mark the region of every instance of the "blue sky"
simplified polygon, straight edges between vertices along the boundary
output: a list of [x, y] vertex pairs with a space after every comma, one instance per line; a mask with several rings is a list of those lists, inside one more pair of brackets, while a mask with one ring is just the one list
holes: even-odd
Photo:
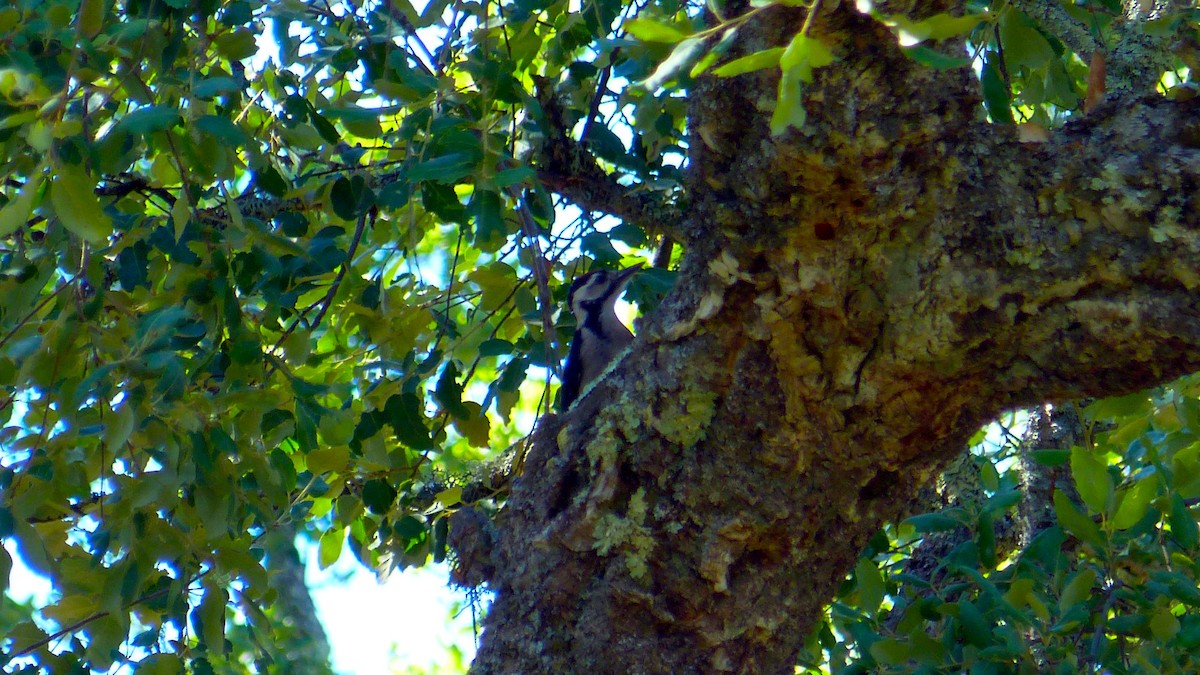
[[407, 667], [416, 666], [440, 673], [458, 672], [447, 668], [450, 645], [457, 645], [468, 665], [475, 651], [471, 612], [464, 593], [448, 587], [446, 566], [432, 564], [423, 568], [394, 573], [382, 585], [347, 552], [333, 566], [323, 571], [318, 569], [315, 547], [310, 547], [307, 568], [307, 583], [330, 640], [334, 669], [347, 675], [370, 675], [393, 672], [406, 672]]

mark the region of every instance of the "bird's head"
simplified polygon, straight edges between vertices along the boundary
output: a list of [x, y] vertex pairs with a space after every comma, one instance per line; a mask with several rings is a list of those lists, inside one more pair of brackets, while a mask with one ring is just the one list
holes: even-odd
[[579, 323], [589, 314], [612, 308], [635, 273], [643, 267], [639, 263], [621, 270], [610, 270], [602, 269], [593, 271], [579, 277], [572, 283], [568, 296], [568, 304]]

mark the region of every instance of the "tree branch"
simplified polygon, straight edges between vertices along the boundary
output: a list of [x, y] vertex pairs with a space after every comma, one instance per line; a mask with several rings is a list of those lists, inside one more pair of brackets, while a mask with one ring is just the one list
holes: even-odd
[[616, 177], [604, 171], [593, 156], [579, 143], [570, 136], [571, 124], [549, 81], [543, 78], [535, 78], [538, 102], [541, 107], [544, 139], [538, 158], [537, 174], [541, 182], [549, 189], [562, 195], [585, 210], [602, 212], [641, 226], [654, 233], [665, 234], [678, 241], [684, 241], [680, 227], [681, 220], [679, 210], [676, 206], [634, 186], [626, 186], [619, 183]]
[[[1007, 383], [1014, 401], [1037, 403], [1039, 398], [1073, 398], [1141, 389], [1160, 381], [1164, 372], [1184, 373], [1200, 368], [1200, 311], [1195, 300], [1200, 281], [1200, 117], [1200, 101], [1176, 102], [1152, 96], [1113, 101], [1057, 133], [1048, 143], [1035, 148], [1016, 144], [992, 127], [981, 130], [989, 137], [964, 145], [963, 162], [981, 172], [971, 188], [960, 190], [943, 232], [948, 246], [965, 254], [930, 275], [930, 283], [942, 286], [942, 298], [929, 301], [946, 309], [955, 304], [965, 341], [977, 341], [963, 358], [979, 358], [988, 341], [990, 354], [1024, 355], [1007, 363]], [[1102, 356], [1114, 352], [1127, 355], [1119, 361]], [[978, 330], [984, 326], [1004, 326], [1005, 330]]]
[[[1151, 92], [1161, 73], [1171, 69], [1174, 58], [1171, 47], [1186, 26], [1186, 22], [1179, 22], [1180, 27], [1173, 31], [1146, 31], [1147, 20], [1161, 18], [1160, 16], [1136, 15], [1143, 3], [1126, 3], [1129, 15], [1114, 20], [1109, 26], [1109, 35], [1099, 36], [1095, 27], [1086, 25], [1069, 14], [1061, 3], [1045, 2], [1038, 0], [1014, 0], [1013, 6], [1035, 20], [1040, 27], [1061, 39], [1068, 47], [1086, 61], [1093, 51], [1104, 52], [1107, 60], [1108, 90], [1117, 95], [1139, 95]], [[1089, 6], [1094, 13], [1095, 7]]]

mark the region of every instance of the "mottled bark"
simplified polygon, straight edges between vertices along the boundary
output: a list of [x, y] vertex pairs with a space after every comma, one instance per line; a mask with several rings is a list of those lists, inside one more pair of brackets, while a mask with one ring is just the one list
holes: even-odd
[[[690, 205], [681, 222], [686, 253], [677, 287], [654, 315], [647, 317], [628, 356], [568, 413], [545, 424], [500, 522], [492, 607], [475, 667], [478, 672], [790, 672], [800, 643], [865, 543], [886, 520], [901, 516], [917, 490], [989, 417], [1014, 406], [1140, 389], [1200, 368], [1200, 150], [1200, 103], [1129, 97], [1106, 105], [1038, 146], [1021, 145], [1010, 128], [984, 124], [972, 73], [924, 68], [905, 57], [881, 25], [842, 3], [817, 19], [813, 35], [834, 48], [838, 58], [806, 92], [809, 123], [776, 138], [767, 127], [777, 79], [770, 71], [703, 83], [693, 91]], [[784, 43], [798, 31], [805, 13], [775, 8], [746, 26], [734, 55]]]
[[1056, 467], [1045, 466], [1035, 461], [1032, 455], [1034, 451], [1048, 449], [1069, 449], [1073, 446], [1083, 445], [1083, 424], [1078, 409], [1071, 405], [1059, 406], [1043, 405], [1033, 410], [1017, 458], [1023, 498], [1018, 505], [1018, 526], [1021, 547], [1026, 546], [1040, 533], [1057, 522], [1054, 512], [1053, 494], [1056, 489], [1064, 491], [1074, 503], [1079, 504], [1080, 500], [1067, 464]]

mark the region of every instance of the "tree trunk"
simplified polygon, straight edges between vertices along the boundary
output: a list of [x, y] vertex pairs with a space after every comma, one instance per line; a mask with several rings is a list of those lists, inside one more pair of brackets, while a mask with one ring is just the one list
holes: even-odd
[[[644, 320], [630, 354], [567, 414], [544, 423], [499, 525], [494, 602], [474, 669], [478, 672], [791, 672], [800, 645], [865, 543], [887, 521], [904, 515], [918, 488], [987, 420], [1006, 408], [1058, 399], [1133, 391], [1200, 368], [1200, 312], [1195, 301], [1200, 269], [1200, 103], [1131, 97], [1103, 106], [1036, 147], [1017, 142], [1013, 128], [984, 123], [973, 73], [929, 69], [905, 57], [883, 25], [842, 3], [817, 15], [811, 33], [838, 56], [805, 91], [808, 124], [774, 137], [767, 128], [778, 72], [703, 80], [692, 90], [689, 194], [694, 195], [680, 226], [686, 252], [677, 286], [656, 314]], [[788, 43], [804, 22], [805, 11], [773, 8], [744, 25], [731, 57]], [[945, 3], [921, 3], [912, 19], [945, 10]]]
[[276, 620], [288, 626], [289, 630], [280, 631], [288, 640], [275, 646], [283, 652], [290, 667], [306, 673], [331, 673], [330, 662], [330, 647], [327, 636], [318, 616], [314, 602], [305, 581], [305, 566], [295, 545], [296, 531], [290, 524], [281, 524], [262, 540], [268, 554], [268, 565], [271, 573], [270, 584], [277, 594], [274, 608]]

